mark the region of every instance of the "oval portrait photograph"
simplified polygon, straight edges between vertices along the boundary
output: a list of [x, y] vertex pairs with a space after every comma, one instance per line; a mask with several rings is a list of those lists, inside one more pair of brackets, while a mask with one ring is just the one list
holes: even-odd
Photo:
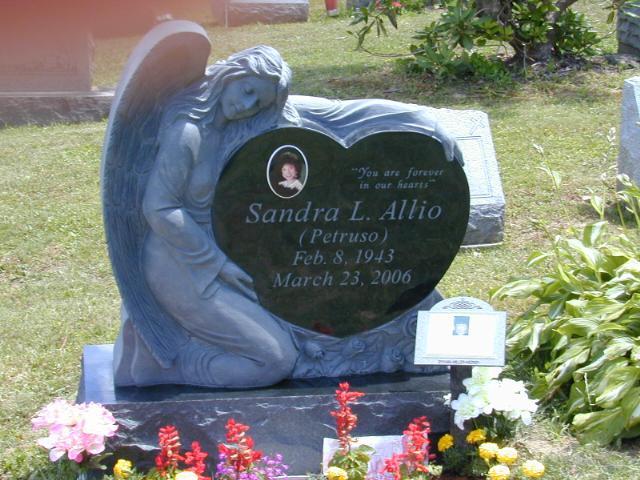
[[308, 175], [308, 165], [306, 157], [300, 149], [292, 145], [283, 145], [275, 150], [270, 157], [267, 167], [267, 179], [269, 186], [275, 195], [284, 199], [292, 198], [299, 194], [303, 189], [306, 183]]

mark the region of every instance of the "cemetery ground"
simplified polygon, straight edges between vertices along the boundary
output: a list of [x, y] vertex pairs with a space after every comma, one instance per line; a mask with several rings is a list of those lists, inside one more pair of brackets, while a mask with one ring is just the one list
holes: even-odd
[[[524, 265], [530, 252], [550, 245], [549, 234], [562, 233], [567, 227], [597, 220], [584, 197], [604, 188], [601, 177], [604, 173], [608, 189], [614, 186], [617, 144], [606, 139], [611, 127], [618, 128], [622, 80], [640, 73], [639, 69], [623, 69], [598, 59], [592, 69], [556, 70], [512, 85], [466, 84], [435, 85], [431, 80], [405, 74], [393, 60], [353, 52], [354, 40], [346, 33], [347, 18], [325, 19], [320, 3], [314, 2], [309, 23], [244, 27], [228, 30], [208, 26], [214, 60], [255, 44], [266, 43], [278, 49], [294, 70], [293, 93], [342, 98], [376, 97], [456, 109], [480, 109], [489, 114], [507, 205], [504, 244], [491, 248], [462, 250], [439, 287], [444, 296], [469, 295], [488, 300], [489, 290], [512, 278], [537, 273]], [[106, 122], [0, 129], [0, 422], [0, 479], [26, 478], [32, 469], [47, 464], [46, 455], [35, 446], [28, 420], [44, 404], [56, 397], [74, 399], [78, 383], [81, 351], [84, 344], [112, 343], [118, 331], [119, 297], [106, 253], [99, 195], [99, 161]], [[519, 431], [514, 441], [546, 464], [549, 479], [640, 479], [640, 444], [638, 440], [607, 448], [578, 445], [549, 408], [539, 416], [533, 427]], [[137, 38], [98, 41], [94, 85], [114, 87], [125, 60]], [[377, 51], [405, 51], [412, 32], [426, 22], [426, 15], [406, 14], [400, 18], [401, 30], [371, 43]], [[524, 302], [493, 302], [513, 319], [525, 308]], [[583, 8], [605, 32], [604, 13], [594, 1]], [[557, 190], [540, 165], [559, 172], [563, 180]], [[603, 44], [604, 53], [615, 52], [614, 36]], [[544, 148], [544, 156], [534, 147], [534, 143]]]

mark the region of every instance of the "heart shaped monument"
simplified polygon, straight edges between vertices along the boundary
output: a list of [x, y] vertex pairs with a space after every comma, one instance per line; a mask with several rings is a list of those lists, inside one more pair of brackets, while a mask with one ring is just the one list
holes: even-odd
[[216, 188], [213, 215], [215, 237], [222, 250], [252, 277], [260, 304], [284, 320], [304, 328], [336, 337], [344, 337], [367, 331], [390, 321], [417, 304], [433, 291], [453, 260], [463, 240], [469, 215], [469, 189], [463, 168], [458, 161], [448, 161], [441, 143], [428, 135], [409, 131], [374, 133], [346, 146], [325, 133], [307, 128], [288, 127], [274, 130], [253, 138], [230, 159]]

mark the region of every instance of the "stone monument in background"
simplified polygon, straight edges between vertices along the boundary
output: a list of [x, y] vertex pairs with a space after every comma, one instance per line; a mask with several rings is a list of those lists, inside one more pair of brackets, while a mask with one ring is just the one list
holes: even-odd
[[89, 23], [90, 2], [34, 0], [8, 0], [3, 2], [0, 17], [0, 104], [0, 126], [29, 123], [44, 124], [59, 121], [88, 121], [103, 118], [108, 111], [113, 93], [97, 92], [91, 90], [92, 81], [91, 72], [93, 48]]
[[213, 15], [217, 22], [225, 26], [231, 27], [254, 23], [272, 24], [298, 22], [307, 22], [309, 14], [309, 0], [211, 0], [211, 10]]
[[618, 174], [627, 174], [631, 180], [640, 185], [640, 77], [632, 77], [624, 81], [621, 114], [620, 137], [620, 148], [617, 165], [618, 169]]
[[[617, 27], [618, 53], [631, 54], [640, 57], [640, 19], [636, 17], [640, 14], [640, 6], [628, 4], [623, 7], [618, 14]], [[634, 15], [629, 15], [624, 12], [628, 12]]]

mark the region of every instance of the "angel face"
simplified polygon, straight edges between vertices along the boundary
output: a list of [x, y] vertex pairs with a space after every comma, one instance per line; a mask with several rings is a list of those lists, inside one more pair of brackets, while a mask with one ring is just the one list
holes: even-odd
[[251, 117], [263, 109], [271, 105], [276, 99], [276, 85], [270, 80], [254, 76], [247, 76], [233, 81], [226, 85], [220, 97], [220, 104], [222, 113], [227, 120], [237, 120]]

